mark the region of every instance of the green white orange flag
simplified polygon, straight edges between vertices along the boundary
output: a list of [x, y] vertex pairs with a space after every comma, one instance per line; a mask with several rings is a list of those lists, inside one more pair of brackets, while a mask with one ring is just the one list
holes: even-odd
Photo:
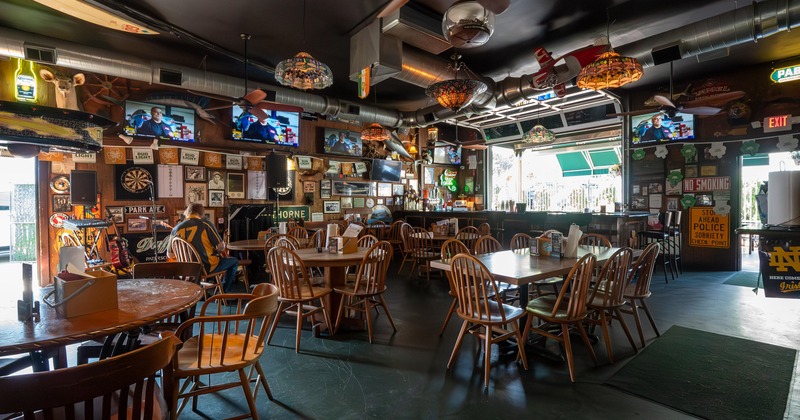
[[359, 72], [358, 81], [358, 94], [359, 98], [363, 99], [367, 97], [369, 93], [370, 81], [369, 82], [370, 76], [370, 71], [371, 67], [366, 67]]

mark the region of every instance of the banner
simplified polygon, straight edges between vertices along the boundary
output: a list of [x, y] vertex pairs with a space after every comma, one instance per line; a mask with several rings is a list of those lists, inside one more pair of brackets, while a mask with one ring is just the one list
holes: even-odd
[[796, 239], [759, 236], [762, 243], [761, 252], [766, 252], [769, 256], [769, 263], [761, 266], [765, 295], [769, 297], [792, 298], [800, 298], [800, 248]]
[[153, 150], [148, 148], [132, 148], [133, 161], [135, 165], [153, 164], [154, 162]]
[[200, 152], [196, 150], [191, 150], [181, 149], [180, 156], [180, 164], [185, 165], [198, 165], [199, 163]]
[[104, 158], [105, 163], [111, 165], [122, 164], [126, 163], [126, 147], [114, 147], [108, 146], [103, 148], [103, 152]]
[[[133, 234], [127, 233], [122, 235], [128, 242], [128, 250], [137, 262], [156, 262], [153, 253], [156, 248], [156, 244], [154, 243], [152, 234], [142, 233]], [[166, 252], [169, 245], [170, 236], [168, 232], [157, 233], [157, 242], [158, 262], [167, 261]]]
[[299, 218], [305, 221], [310, 221], [310, 213], [309, 206], [280, 206], [278, 210], [277, 221], [286, 221], [290, 219], [297, 219]]
[[160, 164], [169, 165], [177, 165], [179, 162], [179, 150], [180, 149], [176, 148], [163, 147], [158, 149], [159, 161]]
[[77, 163], [96, 163], [96, 153], [74, 153], [73, 156], [73, 161]]
[[204, 166], [211, 168], [223, 168], [222, 158], [222, 154], [208, 152], [204, 152], [203, 157], [204, 155]]

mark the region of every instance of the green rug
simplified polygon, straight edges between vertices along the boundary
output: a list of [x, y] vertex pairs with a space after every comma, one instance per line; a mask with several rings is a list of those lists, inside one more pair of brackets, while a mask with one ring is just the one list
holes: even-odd
[[692, 415], [710, 419], [783, 419], [794, 369], [796, 350], [677, 326], [674, 326], [648, 346], [605, 383], [626, 392]]
[[[758, 272], [740, 271], [735, 274], [729, 279], [722, 283], [724, 284], [749, 287], [754, 288], [758, 279]], [[759, 288], [763, 289], [763, 283], [759, 283]]]

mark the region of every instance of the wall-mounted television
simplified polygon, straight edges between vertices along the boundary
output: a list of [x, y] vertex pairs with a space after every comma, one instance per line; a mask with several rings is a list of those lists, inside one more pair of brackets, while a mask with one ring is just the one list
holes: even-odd
[[[155, 138], [162, 140], [173, 140], [187, 142], [194, 142], [195, 126], [195, 114], [193, 109], [153, 103], [130, 101], [125, 101], [125, 108], [126, 118], [123, 129], [125, 134], [136, 137]], [[160, 110], [161, 114], [157, 115]]]
[[269, 117], [261, 123], [256, 116], [235, 105], [232, 112], [232, 139], [239, 141], [245, 141], [273, 145], [299, 147], [300, 131], [300, 116], [298, 112], [279, 111], [264, 109]]
[[400, 182], [402, 169], [402, 162], [389, 160], [377, 159], [373, 160], [370, 175], [371, 180], [390, 182]]
[[[693, 114], [678, 113], [672, 118], [665, 114], [659, 113], [636, 116], [631, 118], [632, 124], [632, 145], [640, 145], [689, 140], [694, 139]], [[657, 128], [655, 124], [661, 124]]]
[[453, 146], [447, 143], [437, 142], [433, 155], [433, 163], [438, 164], [444, 164], [461, 165], [461, 150], [457, 146]]
[[361, 137], [359, 132], [343, 129], [324, 128], [323, 149], [325, 153], [330, 154], [361, 157], [363, 152], [363, 146]]

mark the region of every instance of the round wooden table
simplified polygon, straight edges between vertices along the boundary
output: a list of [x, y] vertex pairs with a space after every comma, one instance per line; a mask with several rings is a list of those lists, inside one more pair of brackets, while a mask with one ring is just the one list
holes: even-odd
[[[118, 280], [118, 308], [70, 318], [61, 318], [53, 308], [40, 301], [41, 320], [24, 322], [17, 319], [17, 301], [22, 296], [3, 296], [0, 300], [0, 355], [16, 354], [47, 349], [99, 338], [145, 326], [165, 318], [182, 313], [197, 303], [203, 296], [202, 288], [193, 283], [179, 280], [157, 279]], [[51, 288], [42, 288], [40, 295], [46, 294]]]
[[[246, 240], [233, 241], [227, 244], [227, 249], [231, 250], [240, 251], [264, 251], [264, 247], [266, 243], [266, 240], [252, 239], [248, 239]], [[309, 239], [307, 238], [295, 238], [298, 242], [301, 247], [307, 246]]]

